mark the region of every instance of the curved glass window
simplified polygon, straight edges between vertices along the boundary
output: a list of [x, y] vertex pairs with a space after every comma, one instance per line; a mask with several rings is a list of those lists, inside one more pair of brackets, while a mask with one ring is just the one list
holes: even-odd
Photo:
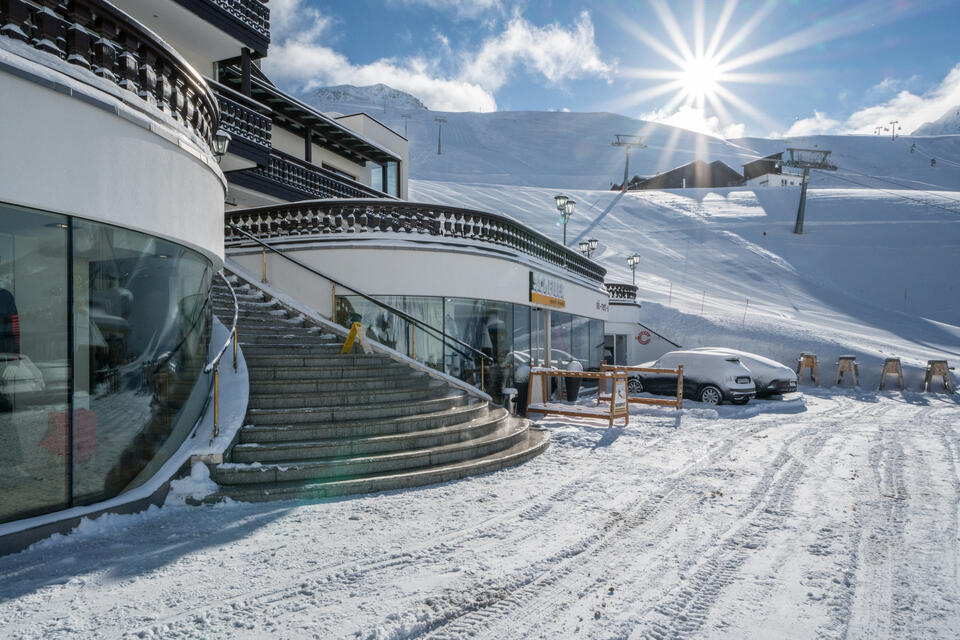
[[109, 498], [141, 483], [155, 472], [183, 442], [203, 408], [210, 382], [201, 371], [208, 357], [212, 316], [207, 302], [213, 267], [205, 257], [174, 243], [122, 228], [0, 204], [0, 522]]

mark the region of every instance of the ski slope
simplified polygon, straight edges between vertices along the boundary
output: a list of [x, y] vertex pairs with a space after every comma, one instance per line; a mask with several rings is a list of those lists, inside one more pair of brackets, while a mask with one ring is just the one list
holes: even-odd
[[[928, 205], [943, 201], [934, 193], [914, 201], [889, 193], [866, 189], [810, 189], [803, 236], [792, 234], [800, 188], [735, 188], [629, 192], [566, 190], [579, 204], [567, 227], [572, 247], [582, 238], [596, 237], [600, 247], [594, 258], [608, 270], [608, 281], [631, 282], [626, 257], [636, 252], [642, 257], [636, 272], [645, 323], [683, 346], [721, 345], [757, 352], [791, 365], [802, 351], [818, 353], [827, 372], [838, 355], [850, 353], [860, 357], [865, 385], [875, 385], [883, 358], [902, 357], [911, 385], [919, 385], [920, 366], [936, 357], [960, 362], [960, 289], [957, 279], [960, 262], [960, 205], [955, 213]], [[554, 189], [411, 180], [411, 199], [479, 208], [506, 214], [559, 240], [561, 234], [553, 204]]]

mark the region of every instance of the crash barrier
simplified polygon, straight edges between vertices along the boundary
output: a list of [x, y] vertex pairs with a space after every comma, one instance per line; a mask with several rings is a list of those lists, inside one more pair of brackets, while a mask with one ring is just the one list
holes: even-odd
[[[628, 403], [674, 407], [678, 410], [682, 409], [683, 393], [683, 366], [679, 364], [677, 369], [667, 369], [647, 368], [636, 366], [623, 366], [602, 364], [600, 372], [621, 372], [629, 378], [629, 373], [647, 373], [670, 374], [677, 376], [677, 386], [675, 399], [637, 397], [628, 395]], [[609, 397], [609, 391], [605, 388], [599, 388], [598, 393], [598, 404]]]
[[840, 385], [843, 378], [844, 373], [849, 373], [849, 379], [852, 379], [854, 387], [859, 386], [859, 364], [856, 360], [856, 357], [851, 355], [843, 355], [838, 357], [835, 381], [834, 385]]
[[818, 359], [816, 355], [812, 353], [802, 352], [797, 362], [797, 370], [798, 384], [802, 381], [804, 371], [809, 369], [811, 378], [814, 382], [815, 386], [819, 386]]
[[933, 377], [940, 376], [942, 380], [944, 388], [948, 393], [954, 393], [954, 389], [949, 371], [954, 368], [949, 367], [946, 360], [929, 360], [926, 368], [924, 390], [930, 392]]
[[[629, 410], [626, 373], [622, 371], [574, 372], [556, 369], [540, 368], [533, 368], [530, 373], [528, 388], [526, 414], [535, 413], [546, 415], [558, 415], [607, 420], [609, 426], [613, 426], [616, 419], [623, 418], [625, 427], [629, 420]], [[606, 388], [608, 382], [614, 392], [608, 395], [609, 407], [576, 405], [550, 402], [550, 378], [556, 378], [588, 380], [598, 380], [598, 387]]]
[[886, 381], [888, 375], [897, 375], [898, 382], [900, 391], [904, 390], [904, 380], [900, 358], [886, 358], [882, 370], [880, 379], [879, 390], [884, 390]]

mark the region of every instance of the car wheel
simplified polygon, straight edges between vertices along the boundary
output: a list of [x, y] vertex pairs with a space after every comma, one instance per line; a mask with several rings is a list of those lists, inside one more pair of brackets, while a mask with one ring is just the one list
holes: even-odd
[[749, 401], [750, 400], [749, 396], [748, 396], [735, 400], [731, 400], [732, 404], [737, 405], [746, 405]]
[[718, 405], [722, 403], [722, 394], [719, 388], [713, 385], [706, 385], [699, 391], [699, 401], [706, 404]]
[[642, 382], [640, 378], [628, 378], [628, 388], [629, 392], [634, 393], [640, 393], [643, 391], [643, 387]]

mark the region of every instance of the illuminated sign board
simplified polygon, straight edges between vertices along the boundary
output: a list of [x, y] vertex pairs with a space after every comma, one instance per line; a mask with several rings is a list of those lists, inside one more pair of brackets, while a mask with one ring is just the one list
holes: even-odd
[[559, 279], [531, 271], [530, 274], [530, 302], [554, 308], [565, 308], [564, 288], [563, 282]]

